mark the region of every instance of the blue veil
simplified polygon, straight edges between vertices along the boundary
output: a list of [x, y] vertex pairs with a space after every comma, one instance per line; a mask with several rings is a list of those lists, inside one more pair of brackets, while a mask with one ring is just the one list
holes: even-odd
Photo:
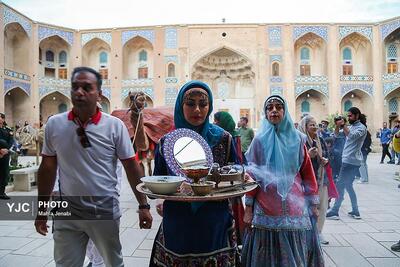
[[277, 186], [277, 193], [281, 196], [282, 200], [286, 199], [288, 193], [291, 189], [295, 178], [301, 167], [304, 156], [303, 143], [300, 133], [295, 128], [289, 113], [287, 105], [285, 100], [279, 96], [274, 95], [267, 98], [264, 104], [264, 113], [268, 101], [272, 98], [278, 98], [284, 103], [284, 116], [282, 120], [279, 124], [275, 125], [269, 122], [265, 117], [262, 121], [262, 126], [252, 143], [247, 152], [246, 157], [249, 163], [247, 170], [261, 185], [264, 191], [268, 185], [273, 184]]
[[202, 88], [207, 92], [209, 100], [209, 111], [206, 119], [202, 126], [201, 130], [199, 133], [206, 141], [212, 149], [221, 139], [224, 132], [224, 130], [220, 127], [210, 123], [209, 120], [209, 116], [213, 109], [213, 99], [212, 92], [208, 85], [200, 81], [193, 80], [186, 83], [180, 90], [176, 100], [174, 114], [174, 120], [175, 128], [185, 128], [197, 131], [196, 130], [196, 127], [187, 122], [184, 117], [183, 110], [183, 105], [184, 95], [187, 90], [194, 88]]

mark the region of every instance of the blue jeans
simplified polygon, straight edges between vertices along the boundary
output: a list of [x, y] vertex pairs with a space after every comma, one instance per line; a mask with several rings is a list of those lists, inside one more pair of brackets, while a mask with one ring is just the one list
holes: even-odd
[[342, 163], [341, 170], [340, 168], [339, 178], [336, 184], [339, 196], [331, 210], [332, 211], [338, 213], [342, 203], [344, 199], [344, 189], [348, 192], [351, 202], [352, 206], [352, 212], [358, 213], [357, 197], [353, 187], [353, 183], [355, 179], [355, 176], [359, 176], [359, 170], [360, 166], [353, 165], [345, 163]]

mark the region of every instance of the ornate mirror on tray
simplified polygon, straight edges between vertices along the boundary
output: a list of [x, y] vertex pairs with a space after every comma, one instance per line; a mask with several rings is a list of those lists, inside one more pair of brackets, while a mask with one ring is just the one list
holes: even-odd
[[180, 128], [168, 134], [165, 139], [163, 147], [163, 151], [164, 157], [169, 168], [178, 176], [184, 176], [190, 178], [196, 183], [202, 178], [206, 177], [213, 162], [213, 158], [211, 149], [205, 140], [197, 133], [189, 129], [184, 128]]

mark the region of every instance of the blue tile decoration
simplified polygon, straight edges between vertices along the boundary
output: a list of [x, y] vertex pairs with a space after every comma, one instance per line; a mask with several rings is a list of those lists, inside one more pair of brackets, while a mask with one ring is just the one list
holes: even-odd
[[133, 87], [140, 86], [152, 86], [153, 84], [153, 78], [148, 78], [146, 79], [136, 79], [126, 80], [122, 80], [122, 85], [123, 87], [128, 86], [135, 86]]
[[371, 96], [373, 96], [373, 84], [372, 82], [370, 83], [341, 83], [340, 85], [341, 95], [342, 97], [349, 92], [357, 89], [362, 91], [366, 93]]
[[381, 32], [381, 37], [382, 41], [389, 35], [394, 31], [400, 27], [400, 19], [396, 19], [398, 20], [393, 21], [383, 24], [380, 26]]
[[165, 91], [165, 105], [170, 106], [174, 106], [176, 101], [176, 98], [178, 93], [178, 89], [174, 88], [166, 88]]
[[39, 95], [41, 99], [47, 95], [53, 92], [58, 92], [64, 95], [68, 98], [70, 99], [70, 93], [71, 85], [70, 80], [66, 79], [59, 79], [44, 77], [39, 77]]
[[87, 43], [92, 40], [92, 39], [97, 38], [104, 41], [111, 46], [112, 38], [111, 33], [109, 32], [93, 32], [89, 33], [82, 33], [81, 38], [81, 45], [82, 47]]
[[390, 93], [400, 87], [400, 80], [396, 80], [398, 81], [384, 82], [383, 85], [383, 94], [385, 97]]
[[382, 80], [387, 81], [389, 80], [400, 79], [400, 73], [394, 73], [390, 74], [386, 74], [382, 75]]
[[31, 84], [26, 82], [12, 80], [4, 78], [4, 95], [10, 91], [11, 90], [18, 87], [19, 88], [21, 88], [29, 97], [31, 94]]
[[313, 90], [317, 91], [321, 93], [327, 97], [329, 97], [329, 91], [328, 84], [296, 84], [295, 82], [295, 96], [297, 97], [301, 94], [309, 90]]
[[349, 35], [353, 33], [358, 33], [364, 36], [369, 39], [372, 44], [373, 38], [373, 31], [371, 26], [341, 26], [340, 25], [338, 34], [339, 42], [344, 38]]
[[164, 56], [164, 62], [166, 63], [175, 62], [173, 63], [178, 63], [178, 56], [174, 55], [167, 55], [169, 56]]
[[12, 10], [4, 6], [3, 7], [3, 17], [4, 27], [5, 27], [9, 24], [15, 22], [19, 23], [25, 31], [30, 38], [32, 34], [32, 26], [29, 20], [18, 14]]
[[177, 29], [175, 28], [166, 28], [165, 31], [165, 48], [170, 49], [176, 49], [178, 44], [178, 36]]
[[155, 32], [152, 30], [131, 30], [127, 31], [123, 31], [122, 34], [121, 39], [122, 37], [122, 46], [123, 46], [131, 39], [137, 36], [139, 36], [149, 41], [153, 45], [154, 45], [155, 39]]
[[123, 101], [129, 94], [129, 92], [143, 92], [153, 100], [154, 100], [154, 92], [153, 88], [145, 87], [126, 87], [122, 89], [121, 96], [121, 100]]
[[108, 99], [110, 102], [111, 100], [111, 88], [109, 87], [104, 87], [100, 88], [102, 89], [102, 95]]
[[268, 33], [269, 43], [269, 47], [281, 47], [282, 43], [281, 38], [281, 26], [271, 26], [269, 27], [268, 28]]
[[280, 55], [271, 55], [269, 56], [270, 58], [270, 63], [275, 62], [282, 62], [282, 56]]
[[328, 82], [328, 77], [326, 76], [296, 76], [295, 81], [297, 83], [315, 83], [324, 82]]
[[340, 75], [340, 81], [369, 81], [373, 81], [373, 76], [371, 75]]
[[328, 30], [326, 26], [295, 26], [293, 29], [293, 41], [295, 41], [304, 35], [308, 33], [313, 33], [319, 36], [327, 42], [328, 40]]
[[39, 42], [43, 41], [42, 40], [51, 36], [55, 36], [56, 35], [65, 40], [68, 44], [72, 46], [74, 38], [73, 37], [73, 32], [61, 30], [59, 29], [51, 28], [43, 26], [39, 26]]
[[270, 77], [270, 82], [273, 83], [281, 83], [283, 82], [283, 78], [279, 76], [274, 76]]
[[39, 86], [39, 93], [40, 99], [42, 99], [46, 96], [52, 93], [57, 92], [58, 92], [65, 96], [69, 99], [70, 99], [70, 89], [60, 88], [59, 88], [43, 87]]
[[11, 70], [5, 69], [4, 70], [4, 74], [7, 76], [23, 80], [28, 81], [32, 80], [31, 79], [30, 76], [23, 73], [16, 72]]
[[278, 95], [283, 96], [283, 87], [279, 86], [273, 86], [269, 89], [271, 89], [270, 91], [271, 95]]
[[178, 81], [179, 80], [175, 77], [167, 77], [165, 80], [166, 83], [177, 83]]

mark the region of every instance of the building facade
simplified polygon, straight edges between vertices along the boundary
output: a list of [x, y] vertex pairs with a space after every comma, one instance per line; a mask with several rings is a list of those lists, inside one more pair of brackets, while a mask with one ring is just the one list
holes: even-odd
[[180, 86], [188, 80], [195, 79], [207, 82], [212, 88], [215, 99], [215, 111], [228, 110], [237, 121], [240, 116], [248, 116], [251, 126], [256, 127], [262, 116], [262, 104], [269, 94], [280, 94], [286, 98], [293, 118], [297, 121], [305, 114], [313, 114], [319, 121], [334, 113], [344, 113], [350, 106], [357, 106], [367, 115], [369, 127], [373, 130], [381, 127], [382, 122], [395, 118], [399, 112], [400, 90], [400, 75], [398, 66], [400, 58], [400, 17], [377, 23], [293, 24], [226, 24], [204, 25], [172, 25], [143, 27], [76, 30], [33, 21], [5, 4], [0, 3], [0, 26], [3, 30], [0, 40], [0, 111], [6, 111], [9, 125], [26, 120], [37, 125], [41, 119], [44, 123], [49, 115], [68, 110], [71, 106], [70, 95], [70, 76], [73, 68], [79, 66], [89, 66], [99, 71], [103, 77], [103, 95], [101, 103], [106, 112], [127, 107], [129, 102], [128, 95], [130, 91], [143, 91], [147, 95], [149, 106], [173, 105]]

